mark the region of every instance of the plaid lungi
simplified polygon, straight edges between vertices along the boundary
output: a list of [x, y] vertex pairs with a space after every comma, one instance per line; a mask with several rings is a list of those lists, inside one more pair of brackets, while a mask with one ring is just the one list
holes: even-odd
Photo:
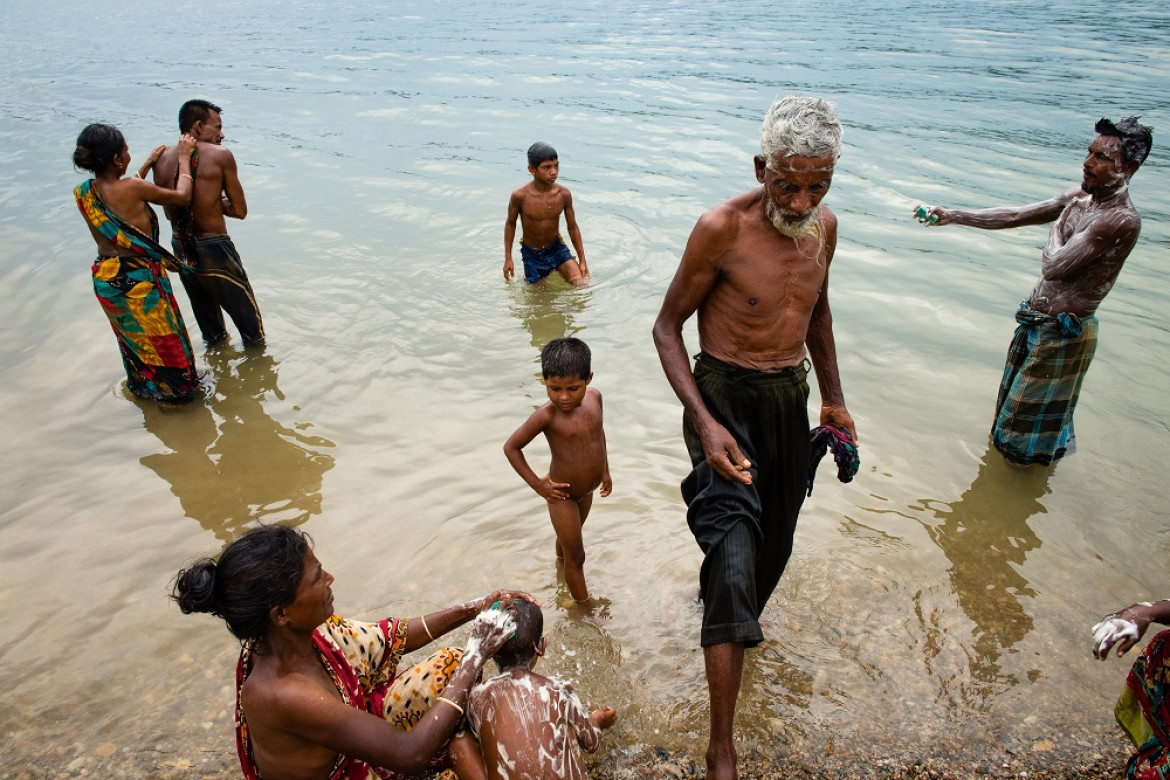
[[992, 432], [994, 446], [1010, 461], [1022, 465], [1038, 464], [1047, 465], [1076, 450], [1073, 414], [1084, 378], [1096, 348], [1098, 323], [1094, 314], [1081, 318], [1062, 313], [1054, 317], [1034, 310], [1024, 302], [1016, 314], [1018, 326], [1009, 349], [997, 401], [997, 410]]

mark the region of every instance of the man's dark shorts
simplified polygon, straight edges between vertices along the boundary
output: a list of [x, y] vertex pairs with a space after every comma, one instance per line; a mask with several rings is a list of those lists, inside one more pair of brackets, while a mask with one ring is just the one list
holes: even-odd
[[541, 281], [562, 264], [574, 259], [571, 253], [560, 235], [548, 246], [541, 249], [534, 249], [521, 242], [521, 254], [525, 272], [525, 281], [531, 285]]
[[265, 336], [260, 312], [251, 286], [239, 255], [230, 237], [225, 235], [198, 239], [193, 242], [193, 246], [184, 247], [174, 241], [176, 252], [186, 250], [186, 255], [197, 269], [195, 275], [183, 274], [181, 278], [204, 341], [209, 345], [223, 341], [228, 336], [223, 315], [226, 311], [240, 333], [244, 344], [248, 346], [264, 344]]
[[700, 353], [693, 374], [708, 411], [734, 436], [743, 455], [751, 462], [752, 485], [728, 482], [708, 465], [697, 430], [684, 414], [684, 436], [694, 468], [682, 484], [683, 497], [688, 506], [687, 522], [705, 556], [699, 579], [704, 610], [701, 646], [736, 642], [752, 648], [764, 639], [758, 620], [790, 557], [798, 514], [805, 496], [811, 451], [807, 406], [807, 363], [775, 372], [761, 372], [734, 366]]

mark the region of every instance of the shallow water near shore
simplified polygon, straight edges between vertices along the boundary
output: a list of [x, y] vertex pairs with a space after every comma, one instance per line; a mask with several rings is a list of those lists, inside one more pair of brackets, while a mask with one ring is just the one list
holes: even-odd
[[[550, 652], [543, 670], [570, 678], [586, 706], [614, 705], [621, 718], [595, 762], [616, 764], [651, 748], [701, 756], [708, 714], [695, 595], [700, 554], [687, 530], [677, 485], [688, 471], [678, 405], [660, 370], [648, 332], [693, 224], [703, 210], [752, 186], [760, 117], [775, 95], [820, 94], [837, 101], [847, 136], [828, 203], [841, 220], [831, 291], [842, 382], [861, 437], [862, 472], [845, 486], [825, 463], [801, 517], [793, 559], [763, 618], [767, 642], [748, 656], [736, 733], [745, 757], [828, 756], [865, 744], [873, 756], [966, 747], [998, 766], [1002, 757], [1118, 750], [1111, 712], [1127, 664], [1092, 660], [1088, 628], [1104, 613], [1138, 599], [1165, 597], [1170, 533], [1161, 466], [1167, 459], [1169, 181], [1163, 140], [1170, 125], [1170, 11], [1149, 0], [1128, 3], [1121, 19], [1109, 7], [1069, 2], [961, 2], [935, 8], [872, 1], [841, 8], [804, 2], [755, 13], [723, 3], [580, 3], [541, 11], [516, 3], [204, 3], [181, 10], [153, 1], [101, 10], [108, 37], [92, 38], [93, 10], [75, 1], [33, 5], [0, 0], [7, 22], [0, 30], [0, 205], [0, 415], [5, 433], [1, 477], [0, 749], [14, 775], [204, 776], [231, 772], [232, 638], [214, 618], [183, 615], [165, 598], [176, 570], [258, 521], [296, 522], [313, 536], [343, 614], [360, 618], [416, 615], [506, 586], [529, 590], [544, 603]], [[219, 103], [251, 212], [230, 227], [264, 312], [268, 350], [196, 347], [208, 396], [188, 409], [166, 410], [127, 397], [113, 337], [90, 289], [93, 244], [71, 200], [73, 141], [87, 122], [112, 122], [125, 132], [136, 166], [156, 143], [173, 142], [178, 105], [200, 95]], [[967, 208], [1038, 201], [1076, 184], [1095, 119], [1133, 114], [1155, 127], [1155, 150], [1130, 187], [1144, 226], [1137, 246], [1100, 312], [1101, 341], [1077, 411], [1078, 453], [1051, 469], [1013, 470], [987, 445], [987, 431], [1017, 302], [1032, 288], [1047, 230], [922, 229], [909, 216], [920, 201]], [[538, 348], [563, 334], [588, 341], [605, 406], [614, 495], [596, 501], [585, 532], [589, 589], [605, 603], [591, 616], [565, 609], [546, 509], [503, 459], [502, 442], [542, 400]], [[572, 190], [594, 280], [587, 287], [530, 289], [500, 278], [502, 229], [509, 192], [526, 180], [524, 149], [538, 139], [559, 149], [562, 182]], [[548, 462], [538, 441], [529, 458]]]

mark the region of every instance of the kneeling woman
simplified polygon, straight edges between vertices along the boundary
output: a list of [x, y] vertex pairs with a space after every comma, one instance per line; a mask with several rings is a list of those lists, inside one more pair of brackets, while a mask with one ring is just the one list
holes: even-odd
[[513, 594], [504, 590], [424, 617], [363, 623], [333, 615], [332, 576], [323, 570], [303, 532], [277, 525], [253, 529], [232, 542], [217, 560], [202, 559], [179, 573], [172, 596], [184, 613], [207, 612], [223, 618], [243, 646], [237, 668], [237, 747], [245, 778], [305, 778], [347, 780], [416, 776], [450, 778], [445, 747], [461, 720], [468, 693], [485, 663], [514, 629], [497, 609], [484, 612], [474, 625], [465, 651], [443, 648], [412, 670], [399, 675], [397, 667], [402, 655], [427, 644]]

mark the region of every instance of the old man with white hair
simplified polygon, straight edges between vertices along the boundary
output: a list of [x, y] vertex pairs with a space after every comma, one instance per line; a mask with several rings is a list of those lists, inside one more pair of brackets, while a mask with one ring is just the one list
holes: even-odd
[[[684, 436], [694, 468], [681, 485], [689, 526], [705, 556], [699, 578], [704, 617], [701, 635], [711, 706], [707, 767], [709, 780], [729, 780], [737, 775], [732, 730], [745, 650], [763, 641], [759, 618], [790, 557], [797, 518], [807, 487], [811, 452], [807, 406], [809, 359], [815, 369], [821, 397], [820, 424], [838, 428], [856, 442], [856, 431], [841, 391], [827, 281], [837, 241], [837, 218], [822, 202], [830, 187], [843, 136], [834, 105], [820, 98], [788, 97], [774, 102], [763, 120], [760, 154], [753, 159], [759, 187], [728, 200], [703, 214], [695, 225], [652, 331], [665, 374], [684, 408]], [[683, 324], [696, 312], [701, 353], [691, 367], [682, 334]]]

